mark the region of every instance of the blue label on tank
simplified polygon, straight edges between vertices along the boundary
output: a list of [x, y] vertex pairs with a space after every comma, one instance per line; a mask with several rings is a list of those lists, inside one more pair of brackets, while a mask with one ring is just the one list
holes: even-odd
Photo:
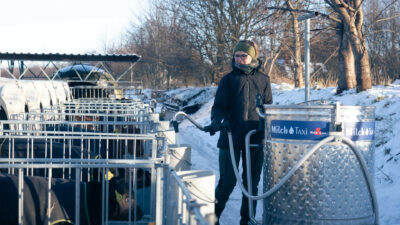
[[374, 139], [375, 129], [375, 122], [344, 122], [343, 124], [343, 128], [344, 136], [348, 137], [349, 138], [353, 141], [368, 140], [372, 140]]
[[270, 130], [272, 138], [287, 139], [304, 140], [320, 140], [328, 136], [329, 136], [329, 128], [330, 124], [329, 122], [315, 121], [298, 121], [276, 120], [272, 120], [271, 123], [271, 130]]

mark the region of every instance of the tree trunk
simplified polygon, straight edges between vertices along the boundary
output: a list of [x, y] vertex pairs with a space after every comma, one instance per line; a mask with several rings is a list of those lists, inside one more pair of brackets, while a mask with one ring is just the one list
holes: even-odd
[[339, 24], [337, 28], [338, 37], [340, 50], [339, 51], [339, 76], [337, 92], [338, 94], [344, 91], [356, 87], [356, 77], [355, 62], [353, 53], [351, 45], [349, 40], [347, 36], [345, 35], [342, 24]]
[[167, 90], [170, 90], [171, 86], [171, 76], [169, 72], [167, 72]]
[[371, 88], [372, 86], [370, 69], [369, 58], [368, 53], [366, 49], [365, 43], [361, 43], [363, 44], [354, 44], [360, 48], [356, 48], [356, 67], [358, 67], [357, 74], [356, 79], [357, 77], [357, 92], [364, 91]]
[[302, 68], [301, 51], [300, 36], [299, 27], [299, 23], [297, 19], [297, 15], [296, 13], [292, 13], [293, 28], [294, 40], [294, 54], [295, 52], [294, 65], [295, 70], [294, 77], [295, 87], [300, 87], [304, 86], [304, 80], [302, 75], [303, 67]]
[[356, 62], [356, 67], [358, 62], [359, 64], [360, 71], [361, 75], [356, 77], [361, 79], [357, 81], [357, 91], [363, 91], [372, 88], [372, 85], [370, 67], [369, 56], [367, 48], [366, 41], [364, 35], [362, 31], [362, 25], [364, 16], [362, 8], [361, 7], [356, 16], [355, 26], [357, 34], [357, 36], [353, 36], [354, 42], [355, 47], [356, 45], [356, 58], [360, 58]]
[[[343, 7], [339, 7], [338, 12], [341, 16], [344, 28], [344, 36], [348, 35], [355, 58], [356, 75], [357, 87], [357, 92], [363, 91], [372, 88], [371, 78], [369, 58], [368, 53], [365, 42], [365, 38], [362, 32], [362, 26], [363, 18], [362, 7], [360, 7], [355, 16], [350, 16], [349, 12]], [[354, 5], [362, 4], [358, 0], [354, 1]]]

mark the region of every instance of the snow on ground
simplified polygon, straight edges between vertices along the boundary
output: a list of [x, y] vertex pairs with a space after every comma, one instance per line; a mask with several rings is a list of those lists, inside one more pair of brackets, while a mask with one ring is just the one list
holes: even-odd
[[[310, 100], [316, 100], [340, 101], [342, 105], [376, 106], [375, 145], [375, 185], [379, 206], [380, 216], [380, 221], [382, 225], [400, 225], [400, 121], [400, 79], [387, 86], [375, 86], [371, 89], [357, 94], [354, 89], [346, 91], [339, 95], [335, 95], [335, 88], [323, 88], [315, 87], [311, 89]], [[192, 169], [211, 170], [215, 172], [218, 181], [219, 176], [218, 167], [218, 150], [216, 145], [219, 134], [212, 136], [195, 128], [196, 127], [185, 119], [180, 126], [180, 137], [181, 143], [190, 144], [192, 148]], [[284, 105], [300, 103], [304, 101], [304, 89], [298, 88], [294, 88], [290, 85], [286, 84], [272, 84], [274, 101], [274, 104]], [[240, 216], [241, 193], [238, 186], [236, 186], [221, 217], [221, 225], [229, 225], [238, 224]], [[210, 124], [210, 113], [215, 93], [216, 87], [207, 87], [207, 92], [212, 93], [211, 95], [205, 94], [204, 98], [209, 97], [206, 101], [202, 98], [202, 102], [206, 102], [192, 117], [200, 124], [204, 126]], [[179, 96], [184, 99], [187, 96], [192, 96], [199, 92], [199, 88], [188, 88], [175, 90], [174, 94]], [[258, 202], [257, 213], [256, 219], [261, 220], [262, 212], [261, 201]], [[258, 189], [261, 190], [262, 179]]]

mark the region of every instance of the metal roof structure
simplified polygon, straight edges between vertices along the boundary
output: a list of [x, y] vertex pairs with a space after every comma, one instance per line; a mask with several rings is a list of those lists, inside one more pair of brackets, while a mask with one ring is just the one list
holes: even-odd
[[3, 53], [0, 52], [0, 60], [5, 60], [40, 61], [99, 61], [122, 62], [129, 62], [133, 63], [138, 61], [140, 58], [140, 56], [134, 54], [126, 55], [104, 54], [106, 55], [96, 54], [70, 54], [48, 53], [40, 53], [42, 54], [34, 53], [11, 53], [7, 52]]
[[[79, 62], [80, 65], [83, 62], [96, 62], [96, 66], [98, 66], [102, 68], [112, 76], [114, 81], [119, 81], [120, 79], [128, 74], [128, 71], [132, 71], [133, 66], [139, 61], [141, 57], [135, 54], [127, 54], [123, 55], [117, 54], [71, 54], [49, 53], [30, 53], [0, 52], [0, 61], [4, 60], [9, 62], [9, 69], [5, 68], [7, 75], [15, 79], [22, 79], [27, 76], [29, 71], [32, 74], [30, 78], [36, 78], [45, 77], [50, 80], [55, 79], [49, 74], [47, 74], [45, 70], [51, 65], [57, 70], [59, 69], [55, 62], [72, 62], [70, 63]], [[120, 75], [118, 79], [115, 79], [106, 63], [110, 62], [119, 63], [129, 63], [130, 65], [128, 69]], [[48, 62], [47, 64], [40, 68], [39, 74], [37, 74], [27, 67], [24, 61]], [[18, 78], [13, 74], [15, 61], [19, 61], [19, 70], [20, 74]], [[1, 62], [0, 64], [0, 68], [2, 68]], [[132, 72], [131, 75], [132, 78]]]

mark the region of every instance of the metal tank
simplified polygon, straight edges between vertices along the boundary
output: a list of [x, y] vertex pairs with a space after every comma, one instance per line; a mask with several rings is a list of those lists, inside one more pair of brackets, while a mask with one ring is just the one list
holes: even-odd
[[[319, 149], [308, 159], [302, 165], [284, 185], [271, 195], [263, 200], [263, 224], [348, 224], [374, 224], [374, 207], [368, 187], [359, 162], [349, 147], [343, 143], [335, 142], [330, 142]], [[290, 105], [286, 106], [264, 105], [265, 119], [264, 162], [264, 181], [263, 186], [264, 192], [270, 189], [279, 182], [298, 161], [317, 143], [328, 136], [331, 132], [338, 131], [344, 136], [350, 138], [361, 152], [366, 162], [370, 174], [374, 175], [374, 147], [373, 143], [374, 135], [374, 107], [344, 106], [337, 104], [325, 104], [319, 103], [312, 105]]]

